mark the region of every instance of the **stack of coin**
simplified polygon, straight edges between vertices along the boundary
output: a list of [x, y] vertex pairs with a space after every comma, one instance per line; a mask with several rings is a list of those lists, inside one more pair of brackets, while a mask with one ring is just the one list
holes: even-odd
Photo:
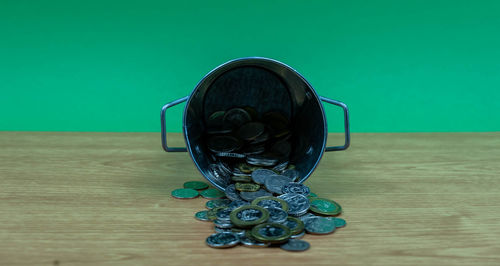
[[[334, 201], [317, 197], [307, 186], [294, 182], [285, 183], [283, 178], [277, 178], [277, 182], [267, 181], [275, 177], [272, 175], [266, 176], [266, 172], [261, 169], [253, 172], [251, 177], [260, 183], [264, 183], [264, 188], [257, 190], [267, 194], [248, 200], [242, 197], [248, 191], [237, 191], [234, 184], [229, 185], [225, 192], [227, 198], [223, 198], [223, 193], [217, 194], [215, 189], [206, 187], [203, 182], [195, 181], [186, 182], [183, 189], [177, 189], [172, 192], [172, 196], [179, 198], [194, 198], [198, 188], [200, 194], [209, 200], [205, 205], [208, 210], [199, 211], [195, 214], [195, 218], [202, 221], [213, 222], [215, 234], [210, 235], [206, 240], [207, 245], [214, 248], [226, 248], [233, 247], [239, 244], [250, 247], [261, 247], [278, 246], [287, 251], [304, 251], [311, 247], [309, 243], [301, 239], [306, 233], [319, 235], [332, 233], [338, 228], [343, 227], [347, 224], [344, 219], [336, 217], [342, 212], [341, 206]], [[253, 184], [248, 182], [242, 184]]]
[[209, 174], [214, 181], [224, 187], [234, 182], [250, 182], [250, 173], [257, 169], [269, 169], [280, 175], [285, 171], [293, 169], [293, 165], [290, 165], [291, 145], [289, 141], [292, 136], [289, 119], [285, 115], [278, 112], [270, 112], [259, 115], [255, 109], [249, 107], [238, 107], [223, 111], [217, 111], [210, 115], [206, 123], [205, 140], [207, 149], [211, 156], [212, 163], [209, 168]]

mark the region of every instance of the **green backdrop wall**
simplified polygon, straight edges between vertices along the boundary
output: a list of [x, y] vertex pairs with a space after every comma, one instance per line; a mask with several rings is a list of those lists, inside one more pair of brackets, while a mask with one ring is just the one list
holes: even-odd
[[[159, 131], [159, 115], [161, 106], [167, 102], [188, 95], [204, 74], [227, 60], [248, 56], [262, 56], [277, 59], [293, 67], [303, 74], [321, 95], [344, 101], [351, 110], [352, 132], [490, 131], [500, 131], [500, 1], [421, 0], [415, 1], [233, 1], [88, 1], [44, 1], [0, 0], [0, 130], [73, 131]], [[341, 110], [326, 107], [331, 131], [340, 131]], [[172, 131], [180, 131], [182, 108], [170, 111], [168, 122]]]

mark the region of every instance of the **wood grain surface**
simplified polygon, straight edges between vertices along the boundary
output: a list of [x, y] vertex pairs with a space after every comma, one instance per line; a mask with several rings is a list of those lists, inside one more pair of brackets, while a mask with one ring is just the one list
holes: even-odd
[[[274, 248], [256, 249], [242, 247], [220, 250], [207, 247], [204, 241], [213, 231], [212, 224], [195, 220], [194, 213], [204, 209], [205, 199], [181, 200], [170, 197], [170, 192], [189, 180], [203, 180], [187, 153], [166, 153], [161, 150], [159, 133], [68, 133], [46, 132], [0, 132], [0, 265], [257, 265], [500, 265], [500, 133], [420, 133], [398, 134], [352, 134], [352, 147], [347, 151], [325, 153], [319, 166], [306, 183], [317, 195], [336, 200], [344, 207], [342, 217], [348, 221], [347, 227], [325, 236], [306, 235], [304, 239], [311, 243], [311, 250], [301, 253], [291, 253]], [[171, 134], [170, 140], [182, 144], [181, 134]], [[341, 141], [341, 136], [333, 134], [329, 138]]]

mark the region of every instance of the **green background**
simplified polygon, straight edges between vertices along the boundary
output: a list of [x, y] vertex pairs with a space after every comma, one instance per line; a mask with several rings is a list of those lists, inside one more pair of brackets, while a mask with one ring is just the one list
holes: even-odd
[[[274, 58], [295, 68], [313, 85], [319, 94], [348, 103], [351, 114], [351, 130], [357, 132], [500, 131], [500, 1], [290, 1], [66, 1], [0, 1], [0, 130], [71, 131], [160, 131], [159, 116], [161, 106], [169, 101], [188, 95], [202, 76], [221, 63], [238, 57], [259, 56]], [[332, 131], [340, 131], [341, 111], [333, 107], [325, 107]], [[180, 131], [182, 108], [173, 108], [168, 117], [169, 131]]]

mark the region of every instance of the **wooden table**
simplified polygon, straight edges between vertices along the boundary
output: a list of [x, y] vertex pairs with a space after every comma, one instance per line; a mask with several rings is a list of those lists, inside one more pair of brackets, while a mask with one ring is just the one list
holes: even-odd
[[[306, 183], [318, 195], [336, 200], [343, 206], [347, 227], [325, 236], [306, 235], [304, 239], [311, 243], [311, 250], [301, 253], [292, 253], [273, 248], [257, 249], [242, 247], [220, 250], [207, 247], [203, 241], [213, 230], [211, 223], [198, 221], [193, 218], [195, 212], [204, 209], [205, 199], [181, 200], [170, 197], [170, 192], [188, 180], [203, 180], [187, 153], [166, 153], [161, 149], [159, 133], [98, 133], [0, 132], [0, 265], [233, 265], [237, 264], [288, 265], [500, 265], [500, 133], [353, 134], [351, 147], [347, 151], [326, 153], [319, 166]], [[168, 136], [176, 142], [182, 143], [181, 134]], [[331, 139], [341, 139], [341, 135], [330, 135]]]

